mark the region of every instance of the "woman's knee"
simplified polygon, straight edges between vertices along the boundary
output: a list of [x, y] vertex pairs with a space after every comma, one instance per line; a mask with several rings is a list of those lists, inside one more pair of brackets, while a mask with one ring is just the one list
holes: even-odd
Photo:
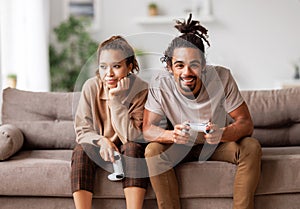
[[148, 177], [140, 178], [130, 178], [126, 177], [125, 179], [124, 177], [122, 184], [123, 184], [123, 188], [133, 187], [144, 188], [142, 189], [147, 189], [149, 181], [149, 178]]
[[121, 152], [123, 155], [123, 164], [125, 171], [126, 177], [123, 182], [123, 186], [124, 188], [129, 187], [137, 187], [146, 188], [147, 184], [147, 179], [144, 178], [149, 176], [148, 175], [148, 171], [146, 163], [144, 156], [144, 149], [145, 151], [143, 144], [141, 144], [133, 142], [129, 142], [121, 146]]
[[142, 158], [144, 157], [144, 151], [145, 149], [143, 145], [135, 142], [129, 142], [127, 143], [122, 145], [121, 148], [121, 153], [124, 155], [129, 157]]
[[87, 158], [87, 156], [83, 148], [80, 144], [77, 144], [73, 150], [72, 155], [72, 162], [78, 159]]

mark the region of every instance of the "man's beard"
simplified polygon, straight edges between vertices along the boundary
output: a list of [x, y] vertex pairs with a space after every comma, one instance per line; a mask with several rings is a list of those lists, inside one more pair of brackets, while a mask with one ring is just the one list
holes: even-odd
[[193, 92], [195, 90], [197, 82], [197, 76], [190, 76], [185, 78], [194, 79], [192, 80], [193, 84], [194, 85], [184, 85], [185, 81], [186, 82], [183, 78], [179, 77], [179, 81], [178, 81], [180, 89], [187, 93]]

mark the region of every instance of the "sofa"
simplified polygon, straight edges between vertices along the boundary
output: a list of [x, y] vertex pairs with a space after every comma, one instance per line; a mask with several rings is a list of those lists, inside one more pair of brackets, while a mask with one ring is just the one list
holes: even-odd
[[[0, 128], [0, 179], [0, 209], [75, 209], [71, 193], [70, 180], [71, 161], [72, 149], [75, 144], [75, 134], [73, 126], [73, 116], [81, 93], [35, 92], [24, 91], [16, 89], [8, 88], [2, 92], [2, 124]], [[260, 141], [263, 150], [261, 178], [255, 195], [255, 209], [298, 209], [300, 205], [300, 88], [242, 91], [242, 95], [249, 107], [254, 123], [255, 129], [253, 135]], [[180, 194], [183, 209], [232, 209], [233, 183], [236, 170], [236, 166], [227, 162], [205, 161], [184, 163], [176, 167], [176, 174], [179, 180]], [[95, 181], [95, 190], [93, 202], [93, 208], [105, 208], [114, 209], [125, 208], [125, 201], [121, 182], [111, 182], [106, 178], [110, 172], [98, 169]], [[157, 208], [154, 192], [149, 183], [144, 204], [145, 209], [153, 209]]]

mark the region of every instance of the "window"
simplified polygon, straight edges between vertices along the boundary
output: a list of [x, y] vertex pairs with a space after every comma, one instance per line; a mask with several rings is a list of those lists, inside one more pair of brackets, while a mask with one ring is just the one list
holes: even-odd
[[98, 30], [101, 28], [100, 25], [100, 16], [101, 4], [101, 0], [65, 0], [65, 16], [66, 20], [70, 15], [72, 15], [76, 17], [85, 18], [91, 23], [90, 30]]

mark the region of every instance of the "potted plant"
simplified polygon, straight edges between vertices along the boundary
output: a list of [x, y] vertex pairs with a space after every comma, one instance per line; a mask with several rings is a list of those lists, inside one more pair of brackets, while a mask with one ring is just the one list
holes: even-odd
[[156, 3], [152, 2], [153, 3], [149, 3], [148, 6], [148, 12], [150, 16], [154, 16], [158, 15], [158, 5]]
[[[58, 42], [54, 44], [50, 44], [49, 49], [50, 68], [51, 86], [51, 91], [68, 91], [66, 92], [74, 91], [75, 85], [79, 75], [80, 74], [83, 81], [89, 76], [86, 71], [81, 75], [81, 70], [86, 64], [88, 60], [97, 50], [98, 45], [91, 37], [86, 28], [88, 25], [85, 19], [81, 19], [70, 16], [68, 20], [62, 23], [52, 31], [56, 34], [55, 35]], [[82, 76], [85, 72], [87, 75]]]
[[8, 74], [7, 77], [7, 86], [12, 88], [16, 88], [17, 80], [17, 75], [15, 74]]

